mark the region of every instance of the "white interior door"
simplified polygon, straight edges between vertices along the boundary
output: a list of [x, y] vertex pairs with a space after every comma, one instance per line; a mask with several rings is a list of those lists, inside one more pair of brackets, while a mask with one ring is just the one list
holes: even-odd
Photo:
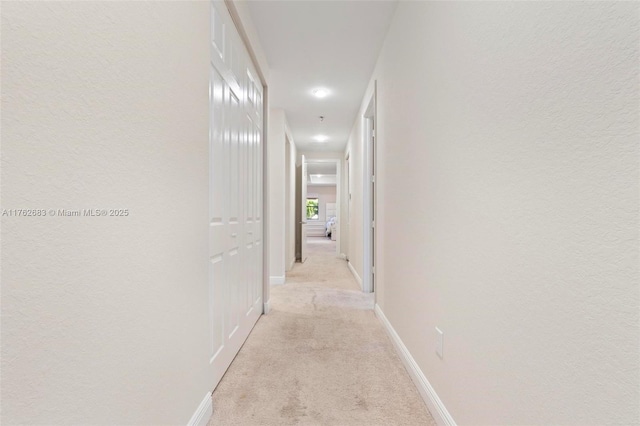
[[376, 204], [376, 161], [375, 154], [376, 156], [375, 135], [375, 118], [369, 119], [370, 147], [370, 154], [371, 186], [370, 190], [371, 196], [371, 203], [370, 207], [371, 211], [370, 215], [371, 219], [371, 282], [370, 289], [373, 293], [375, 290], [375, 281], [376, 283], [375, 275], [376, 271], [375, 267], [376, 253]]
[[346, 256], [346, 260], [349, 261], [349, 240], [351, 221], [351, 182], [350, 177], [351, 173], [350, 168], [350, 154], [348, 154], [345, 160], [346, 180], [346, 219], [345, 217], [347, 223], [345, 228], [346, 232], [341, 241], [341, 246], [344, 247], [344, 252]]
[[307, 257], [306, 251], [307, 237], [307, 166], [304, 154], [302, 155], [301, 174], [301, 251], [300, 249], [301, 257], [301, 262], [304, 263]]
[[209, 302], [211, 337], [210, 363], [213, 371], [213, 382], [217, 384], [246, 339], [262, 312], [262, 184], [262, 89], [257, 83], [251, 61], [223, 2], [211, 2], [210, 148], [209, 153], [210, 183], [209, 245], [210, 249]]
[[375, 166], [376, 162], [375, 127], [376, 118], [375, 111], [375, 86], [374, 91], [371, 97], [366, 111], [363, 117], [365, 129], [363, 136], [364, 152], [363, 177], [364, 181], [363, 190], [364, 205], [363, 206], [363, 235], [364, 239], [363, 250], [363, 291], [367, 293], [375, 291], [375, 285], [376, 267], [375, 262], [376, 254], [375, 250], [376, 244], [376, 173]]

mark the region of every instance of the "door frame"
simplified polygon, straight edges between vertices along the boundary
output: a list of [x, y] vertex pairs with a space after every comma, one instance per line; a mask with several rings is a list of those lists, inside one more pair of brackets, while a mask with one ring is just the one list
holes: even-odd
[[[340, 243], [340, 257], [348, 261], [349, 261], [349, 240], [351, 221], [352, 208], [351, 203], [352, 193], [351, 184], [353, 177], [352, 178], [351, 159], [351, 153], [348, 149], [344, 157], [344, 169], [345, 179], [344, 186], [345, 192], [344, 196], [345, 204], [345, 213], [344, 217], [345, 223], [344, 229], [345, 233], [344, 238]], [[341, 224], [340, 228], [342, 228]]]
[[306, 164], [313, 163], [334, 163], [336, 166], [336, 215], [337, 219], [336, 234], [336, 257], [341, 257], [341, 223], [342, 219], [341, 208], [341, 167], [342, 159], [334, 158], [306, 158]]
[[[258, 63], [249, 55], [250, 43], [239, 36], [239, 29], [228, 4], [214, 0], [209, 3], [210, 22], [209, 93], [209, 110], [208, 191], [209, 205], [208, 235], [209, 247], [208, 300], [210, 332], [209, 373], [215, 388], [239, 351], [265, 309], [264, 277], [266, 265], [264, 261], [266, 251], [264, 242], [266, 202], [269, 198], [265, 194], [266, 144], [264, 139], [267, 117], [263, 115], [266, 110], [265, 83], [256, 77]], [[249, 265], [242, 269], [243, 260]]]
[[373, 90], [368, 100], [366, 109], [361, 118], [362, 122], [363, 164], [363, 275], [362, 279], [363, 283], [363, 292], [368, 293], [374, 292], [375, 288], [375, 271], [374, 267], [377, 263], [377, 256], [375, 240], [375, 227], [374, 218], [378, 217], [375, 201], [377, 197], [373, 190], [372, 186], [377, 187], [378, 182], [374, 182], [374, 170], [377, 170], [377, 164], [376, 146], [378, 125], [377, 124], [377, 111], [376, 107], [377, 89], [377, 81], [374, 81], [374, 85]]
[[300, 262], [303, 263], [307, 260], [307, 252], [306, 248], [307, 242], [307, 231], [306, 202], [308, 195], [308, 173], [307, 166], [308, 164], [305, 159], [305, 155], [301, 153], [300, 180], [300, 202], [297, 207], [300, 211], [300, 219], [299, 223], [300, 231]]
[[239, 10], [235, 2], [231, 0], [223, 0], [233, 23], [247, 51], [257, 73], [257, 77], [263, 89], [263, 107], [262, 144], [262, 192], [263, 196], [262, 227], [263, 254], [262, 259], [262, 290], [263, 314], [268, 314], [270, 310], [270, 294], [269, 259], [269, 225], [270, 221], [269, 214], [269, 178], [268, 180], [269, 169], [267, 153], [268, 137], [269, 109], [269, 87], [264, 71], [261, 66], [262, 62], [254, 49], [252, 41], [243, 24], [243, 16], [246, 20], [246, 11]]

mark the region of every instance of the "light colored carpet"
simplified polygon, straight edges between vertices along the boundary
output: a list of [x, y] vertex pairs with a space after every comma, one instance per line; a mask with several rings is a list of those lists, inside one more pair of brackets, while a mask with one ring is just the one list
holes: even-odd
[[345, 261], [335, 257], [335, 242], [324, 239], [309, 242], [309, 257], [304, 264], [296, 264], [284, 285], [271, 288], [272, 312], [261, 318], [231, 366], [213, 394], [214, 413], [208, 425], [436, 425], [404, 368], [383, 328], [373, 311], [373, 296], [362, 293], [348, 269]]

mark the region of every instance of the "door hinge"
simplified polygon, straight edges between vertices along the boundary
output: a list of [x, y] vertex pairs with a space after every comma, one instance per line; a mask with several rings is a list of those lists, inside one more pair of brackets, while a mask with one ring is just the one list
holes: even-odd
[[375, 228], [375, 221], [374, 219], [371, 223], [371, 227], [374, 228]]
[[372, 274], [375, 274], [375, 266], [372, 266]]
[[375, 183], [375, 175], [372, 175], [371, 178], [371, 182], [374, 183]]

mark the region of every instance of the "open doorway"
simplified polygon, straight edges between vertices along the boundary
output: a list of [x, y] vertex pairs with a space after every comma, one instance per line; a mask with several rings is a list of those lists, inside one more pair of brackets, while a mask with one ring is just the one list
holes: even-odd
[[[332, 254], [339, 257], [340, 237], [340, 159], [306, 159], [302, 156], [304, 162], [299, 169], [299, 175], [296, 180], [299, 185], [306, 185], [297, 192], [300, 214], [300, 231], [295, 234], [300, 240], [297, 245], [300, 256], [297, 261], [304, 262], [307, 256], [316, 253]], [[307, 173], [303, 176], [303, 172]]]

